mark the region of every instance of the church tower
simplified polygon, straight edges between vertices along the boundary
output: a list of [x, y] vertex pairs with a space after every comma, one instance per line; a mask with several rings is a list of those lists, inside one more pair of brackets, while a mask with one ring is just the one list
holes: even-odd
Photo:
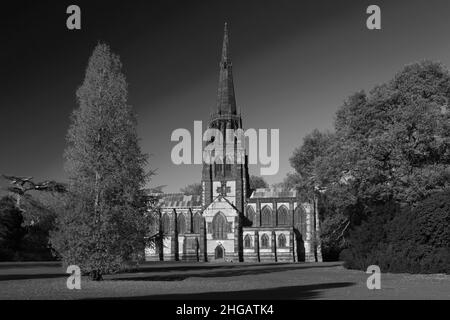
[[230, 129], [234, 131], [242, 128], [242, 120], [241, 115], [237, 113], [235, 94], [233, 81], [232, 64], [230, 56], [229, 36], [227, 25], [225, 22], [222, 51], [220, 64], [219, 79], [216, 107], [210, 118], [208, 128], [218, 130], [222, 133], [223, 141], [220, 145], [222, 150], [222, 155], [214, 160], [214, 163], [208, 164], [204, 163], [202, 172], [203, 204], [207, 206], [219, 196], [223, 196], [234, 205], [242, 216], [244, 209], [245, 200], [248, 195], [248, 171], [247, 158], [245, 150], [245, 145], [241, 139], [237, 139]]
[[216, 107], [209, 120], [208, 129], [214, 129], [221, 132], [222, 139], [212, 140], [206, 144], [214, 143], [214, 151], [213, 160], [203, 164], [202, 179], [202, 204], [206, 208], [203, 214], [205, 221], [205, 238], [201, 233], [200, 250], [205, 256], [205, 260], [226, 258], [243, 261], [242, 231], [244, 218], [244, 207], [248, 194], [248, 171], [247, 158], [245, 150], [245, 140], [236, 134], [236, 130], [242, 130], [242, 118], [237, 112], [232, 70], [232, 64], [230, 56], [229, 38], [227, 24], [225, 24], [222, 51], [220, 63], [219, 80]]
[[269, 261], [273, 262], [284, 261], [314, 261], [314, 225], [313, 206], [309, 203], [301, 203], [296, 190], [259, 189], [250, 194], [249, 189], [248, 159], [247, 159], [241, 114], [237, 111], [227, 24], [225, 24], [223, 43], [219, 69], [219, 79], [216, 105], [210, 116], [207, 129], [213, 129], [210, 141], [206, 142], [202, 174], [202, 197], [182, 194], [168, 194], [160, 196], [163, 200], [160, 208], [158, 230], [161, 240], [157, 248], [146, 248], [146, 260], [220, 261], [247, 261], [254, 262]]

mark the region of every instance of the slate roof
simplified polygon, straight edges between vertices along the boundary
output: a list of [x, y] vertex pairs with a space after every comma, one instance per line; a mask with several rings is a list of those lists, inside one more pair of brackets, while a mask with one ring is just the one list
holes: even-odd
[[161, 197], [160, 203], [162, 208], [177, 208], [196, 207], [200, 207], [202, 204], [200, 195], [186, 195], [182, 193], [178, 193], [166, 194], [162, 193], [157, 196]]
[[252, 199], [261, 198], [293, 198], [297, 197], [297, 191], [295, 190], [285, 190], [281, 188], [259, 188], [261, 189], [256, 189], [252, 194], [250, 198]]

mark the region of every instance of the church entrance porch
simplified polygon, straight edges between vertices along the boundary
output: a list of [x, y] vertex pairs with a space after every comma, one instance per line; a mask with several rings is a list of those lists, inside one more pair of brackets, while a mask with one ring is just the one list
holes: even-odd
[[224, 250], [223, 246], [219, 245], [215, 248], [215, 260], [224, 260], [225, 254], [225, 248]]

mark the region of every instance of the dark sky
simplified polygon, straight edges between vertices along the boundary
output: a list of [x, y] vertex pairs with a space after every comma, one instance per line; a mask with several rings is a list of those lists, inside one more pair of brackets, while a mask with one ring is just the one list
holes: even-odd
[[[291, 170], [288, 160], [294, 148], [300, 145], [304, 135], [315, 128], [331, 130], [335, 111], [347, 96], [361, 89], [367, 90], [389, 79], [405, 65], [423, 59], [438, 60], [450, 66], [450, 3], [446, 1], [309, 1], [214, 1], [124, 1], [116, 4], [112, 1], [29, 1], [7, 7], [3, 5], [0, 21], [0, 148], [0, 173], [34, 176], [37, 180], [48, 179], [64, 180], [63, 153], [70, 114], [76, 106], [75, 91], [82, 82], [88, 59], [98, 41], [106, 42], [121, 58], [129, 85], [129, 99], [138, 114], [142, 150], [151, 154], [150, 166], [159, 170], [150, 185], [168, 185], [165, 191], [178, 191], [180, 187], [200, 180], [201, 166], [176, 166], [171, 163], [170, 152], [175, 143], [170, 142], [171, 132], [179, 127], [193, 130], [193, 120], [207, 121], [215, 102], [223, 27], [225, 20], [229, 24], [235, 88], [238, 108], [242, 110], [245, 128], [280, 128], [280, 170], [277, 175], [264, 177], [271, 183], [279, 182]], [[382, 31], [366, 30], [366, 7], [377, 3], [382, 9]], [[69, 31], [66, 27], [66, 8], [71, 4], [80, 5], [82, 12], [82, 31]], [[257, 167], [251, 167], [251, 173], [258, 173]]]

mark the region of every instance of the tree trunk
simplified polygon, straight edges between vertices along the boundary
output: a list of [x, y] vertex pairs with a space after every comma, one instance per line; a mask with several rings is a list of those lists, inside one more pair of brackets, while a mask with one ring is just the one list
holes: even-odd
[[316, 256], [317, 262], [323, 262], [322, 253], [321, 243], [320, 226], [319, 212], [318, 201], [319, 196], [316, 193], [315, 198], [314, 204], [315, 218], [315, 234], [316, 252]]
[[16, 203], [17, 209], [21, 210], [20, 209], [21, 201], [21, 196], [22, 195], [18, 194], [16, 196]]
[[92, 281], [103, 281], [103, 279], [102, 274], [100, 270], [94, 270], [90, 272], [90, 277]]

